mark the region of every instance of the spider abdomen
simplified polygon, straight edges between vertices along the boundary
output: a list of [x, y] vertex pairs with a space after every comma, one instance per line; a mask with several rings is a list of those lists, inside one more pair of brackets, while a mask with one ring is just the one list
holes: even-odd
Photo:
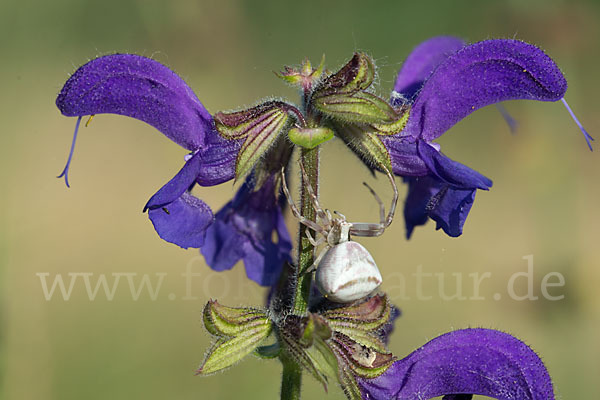
[[346, 241], [338, 244], [329, 249], [323, 257], [318, 266], [316, 273], [316, 285], [324, 296], [333, 301], [344, 303], [355, 301], [366, 296], [378, 288], [382, 281], [381, 275], [370, 253], [359, 243], [352, 241]]

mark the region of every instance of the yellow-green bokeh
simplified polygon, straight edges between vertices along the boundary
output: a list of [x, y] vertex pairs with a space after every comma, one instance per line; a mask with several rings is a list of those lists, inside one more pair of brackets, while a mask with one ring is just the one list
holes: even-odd
[[[261, 304], [265, 291], [245, 279], [242, 264], [220, 275], [209, 270], [195, 250], [184, 251], [159, 239], [141, 209], [147, 199], [181, 167], [186, 152], [142, 122], [116, 116], [98, 116], [81, 132], [71, 174], [71, 190], [56, 178], [65, 161], [75, 120], [61, 116], [53, 103], [60, 87], [77, 66], [98, 55], [114, 52], [133, 52], [154, 57], [182, 75], [211, 112], [233, 109], [273, 95], [295, 101], [296, 93], [271, 73], [308, 57], [316, 63], [324, 53], [332, 70], [358, 50], [369, 52], [378, 63], [379, 92], [386, 97], [403, 59], [414, 45], [433, 35], [454, 34], [472, 41], [497, 37], [515, 37], [541, 46], [559, 63], [569, 82], [568, 100], [592, 135], [600, 136], [598, 111], [600, 30], [600, 3], [593, 1], [540, 0], [524, 1], [232, 1], [58, 0], [50, 1], [4, 0], [0, 5], [1, 93], [0, 175], [2, 182], [0, 201], [0, 347], [1, 395], [8, 399], [270, 399], [279, 396], [280, 365], [251, 358], [232, 369], [207, 379], [192, 376], [210, 342], [199, 317], [204, 302], [211, 296], [228, 305]], [[600, 263], [598, 259], [600, 178], [597, 153], [590, 153], [568, 113], [557, 103], [509, 102], [505, 106], [519, 122], [519, 132], [513, 136], [493, 106], [479, 111], [458, 124], [439, 140], [445, 153], [494, 179], [492, 191], [478, 194], [463, 236], [454, 240], [435, 230], [432, 222], [418, 229], [407, 243], [401, 213], [382, 238], [362, 240], [380, 265], [387, 289], [403, 312], [392, 338], [392, 351], [401, 357], [444, 331], [471, 326], [495, 327], [518, 336], [540, 353], [555, 381], [557, 393], [564, 399], [594, 399], [600, 397], [599, 299]], [[378, 208], [360, 182], [371, 181], [381, 195], [390, 198], [385, 179], [376, 181], [338, 141], [323, 146], [322, 201], [326, 207], [342, 211], [352, 220], [376, 220]], [[124, 285], [111, 302], [102, 296], [90, 302], [82, 285], [77, 285], [69, 301], [44, 299], [38, 273], [65, 274], [76, 272], [109, 275], [115, 273], [166, 274], [158, 299], [151, 301], [145, 293], [135, 302]], [[472, 294], [467, 274], [490, 272], [493, 277], [482, 286], [483, 301], [442, 301], [433, 277], [424, 288], [432, 300], [416, 300], [414, 286], [405, 288], [410, 299], [401, 299], [400, 273], [409, 279], [419, 265], [428, 273], [444, 273], [450, 292], [453, 272], [463, 274], [466, 295]], [[505, 297], [496, 302], [491, 295], [504, 290], [511, 275], [526, 269], [526, 255], [534, 255], [536, 295], [544, 274], [557, 271], [565, 276], [564, 300], [515, 301]], [[197, 194], [217, 210], [237, 189], [231, 183], [199, 190]], [[186, 290], [183, 274], [188, 265], [203, 276], [193, 279], [193, 300], [182, 300]], [[324, 392], [311, 377], [305, 377], [305, 399], [321, 398]], [[338, 389], [331, 388], [329, 398], [344, 398]]]

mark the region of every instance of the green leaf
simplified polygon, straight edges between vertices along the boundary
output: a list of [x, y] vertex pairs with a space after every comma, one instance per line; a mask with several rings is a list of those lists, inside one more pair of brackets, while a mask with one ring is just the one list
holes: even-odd
[[327, 94], [323, 96], [319, 96], [313, 99], [313, 104], [315, 108], [325, 115], [337, 120], [354, 123], [373, 124], [386, 124], [395, 122], [398, 118], [396, 111], [384, 100], [370, 93], [360, 91], [352, 94], [340, 93]]
[[241, 332], [236, 336], [232, 338], [221, 338], [216, 341], [208, 352], [207, 356], [202, 365], [198, 370], [196, 374], [208, 375], [229, 367], [236, 363], [249, 354], [271, 333], [271, 323], [264, 324], [255, 326], [251, 329]]
[[334, 134], [333, 130], [326, 127], [304, 128], [295, 127], [290, 129], [288, 133], [288, 137], [293, 143], [305, 148], [311, 149], [333, 138]]

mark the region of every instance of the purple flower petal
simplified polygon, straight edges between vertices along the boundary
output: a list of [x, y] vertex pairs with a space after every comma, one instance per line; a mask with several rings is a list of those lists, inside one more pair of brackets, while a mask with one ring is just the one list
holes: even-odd
[[202, 153], [200, 164], [199, 173], [197, 177], [197, 183], [203, 186], [213, 186], [233, 179], [235, 175], [236, 162], [239, 150], [245, 139], [239, 140], [227, 140], [216, 134], [207, 136], [206, 149], [201, 151]]
[[159, 191], [151, 197], [145, 206], [143, 211], [159, 208], [173, 202], [189, 189], [195, 182], [202, 168], [202, 155], [199, 151], [187, 161], [184, 166], [169, 182], [159, 189]]
[[204, 238], [206, 230], [213, 222], [214, 217], [212, 212], [208, 205], [188, 193], [184, 193], [172, 202], [162, 207], [149, 210], [149, 217], [153, 224], [156, 231], [163, 240], [173, 243], [183, 248], [200, 248], [204, 243]]
[[452, 237], [457, 237], [462, 234], [464, 224], [475, 199], [476, 189], [469, 189], [463, 190], [459, 189], [455, 189], [449, 187], [442, 189], [431, 198], [428, 207], [428, 216], [436, 222], [436, 229], [442, 229], [448, 235]]
[[207, 264], [215, 271], [222, 271], [231, 269], [238, 261], [244, 257], [245, 249], [241, 245], [246, 239], [235, 227], [222, 217], [224, 208], [217, 213], [214, 224], [210, 228], [207, 233], [204, 244], [201, 249], [201, 252], [204, 257]]
[[404, 212], [407, 239], [410, 239], [415, 227], [426, 223], [429, 217], [437, 222], [436, 229], [443, 229], [445, 233], [452, 237], [459, 237], [462, 233], [464, 224], [475, 199], [476, 189], [456, 189], [447, 184], [431, 176], [425, 177], [415, 177], [405, 178], [409, 188], [405, 203]]
[[439, 180], [430, 176], [423, 177], [411, 177], [403, 179], [409, 186], [404, 208], [404, 214], [406, 230], [406, 235], [407, 239], [411, 238], [413, 231], [416, 226], [424, 225], [428, 220], [428, 205], [432, 197], [442, 189]]
[[[275, 180], [272, 176], [259, 190], [254, 191], [249, 178], [241, 187], [233, 200], [226, 204], [216, 215], [216, 222], [207, 231], [206, 241], [201, 251], [210, 267], [216, 270], [231, 269], [241, 258], [244, 262], [247, 276], [252, 280], [263, 286], [273, 285], [278, 279], [284, 262], [289, 261], [292, 246], [290, 237], [284, 222], [280, 207], [277, 203], [275, 193]], [[273, 240], [274, 231], [277, 236], [277, 241]]]
[[537, 47], [520, 41], [503, 39], [482, 41], [465, 47], [449, 57], [438, 66], [423, 86], [412, 107], [407, 125], [402, 134], [430, 141], [440, 136], [468, 114], [484, 106], [511, 99], [527, 99], [545, 101], [556, 101], [562, 98], [567, 88], [566, 80], [552, 59]]
[[445, 334], [431, 341], [402, 360], [396, 361], [390, 369], [377, 378], [370, 380], [363, 379], [359, 382], [364, 399], [393, 399], [412, 400], [429, 399], [437, 396], [478, 394], [502, 400], [554, 400], [552, 383], [545, 366], [533, 350], [515, 337], [498, 331], [486, 329], [466, 329]]
[[67, 81], [57, 98], [56, 103], [61, 112], [67, 116], [78, 116], [111, 113], [132, 117], [143, 121], [153, 126], [176, 143], [189, 150], [196, 150], [204, 146], [205, 137], [213, 133], [213, 122], [211, 116], [185, 82], [171, 70], [158, 62], [141, 56], [129, 54], [115, 54], [97, 58], [80, 67]]
[[442, 181], [447, 183], [457, 188], [468, 189], [479, 188], [477, 189], [488, 190], [492, 185], [492, 181], [488, 178], [466, 166], [460, 163], [454, 161], [445, 156], [432, 146], [424, 141], [420, 141], [416, 144], [419, 155], [427, 166], [431, 174], [437, 177]]
[[395, 137], [387, 137], [380, 137], [389, 154], [394, 174], [404, 177], [409, 176], [423, 176], [429, 173], [429, 169], [418, 153], [416, 143], [408, 143]]
[[448, 36], [439, 36], [427, 40], [418, 45], [409, 55], [404, 62], [395, 82], [393, 98], [400, 95], [407, 100], [412, 101], [423, 85], [424, 81], [428, 78], [438, 65], [444, 61], [450, 56], [465, 46], [464, 41], [459, 38]]

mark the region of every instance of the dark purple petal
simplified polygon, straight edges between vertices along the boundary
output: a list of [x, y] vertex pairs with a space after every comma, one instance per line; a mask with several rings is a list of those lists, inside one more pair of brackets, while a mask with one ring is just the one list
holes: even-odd
[[110, 113], [128, 116], [141, 120], [153, 126], [172, 140], [188, 150], [197, 150], [205, 145], [205, 137], [213, 133], [213, 122], [211, 116], [185, 82], [171, 70], [158, 62], [141, 56], [129, 54], [115, 54], [97, 58], [80, 67], [67, 81], [57, 98], [56, 103], [61, 112], [67, 116], [78, 116]]
[[430, 218], [436, 221], [436, 229], [442, 229], [448, 235], [452, 237], [459, 237], [462, 233], [464, 224], [469, 213], [475, 198], [476, 189], [470, 189], [462, 190], [449, 187], [439, 191], [430, 201], [428, 214]]
[[148, 209], [154, 209], [162, 207], [174, 201], [189, 189], [190, 189], [195, 182], [202, 168], [202, 155], [199, 151], [189, 159], [181, 170], [166, 184], [155, 194], [148, 201], [144, 208], [144, 212]]
[[241, 244], [245, 241], [245, 237], [236, 229], [234, 225], [223, 219], [220, 213], [225, 209], [222, 209], [216, 216], [214, 224], [209, 228], [206, 236], [204, 245], [202, 246], [201, 250], [206, 262], [213, 270], [217, 271], [230, 270], [238, 261], [244, 257], [245, 251]]
[[429, 77], [436, 67], [450, 56], [465, 46], [464, 41], [459, 38], [448, 36], [440, 36], [426, 40], [413, 49], [402, 65], [402, 67], [398, 74], [395, 84], [393, 98], [399, 95], [411, 102], [423, 85], [424, 81]]
[[404, 212], [407, 240], [410, 238], [415, 227], [426, 223], [429, 217], [437, 222], [436, 229], [443, 229], [445, 233], [452, 237], [459, 237], [462, 233], [464, 224], [475, 198], [476, 189], [457, 189], [431, 175], [424, 177], [409, 177], [404, 180], [410, 185], [405, 203]]
[[[275, 180], [272, 176], [259, 190], [254, 191], [250, 178], [242, 185], [234, 199], [224, 206], [216, 215], [216, 222], [207, 231], [206, 242], [201, 251], [210, 267], [216, 270], [230, 269], [238, 260], [242, 259], [245, 265], [247, 276], [254, 281], [264, 286], [273, 285], [279, 277], [283, 263], [290, 260], [291, 240], [283, 219], [280, 206], [276, 203], [275, 188]], [[275, 231], [278, 240], [272, 239]]]
[[392, 165], [393, 173], [399, 176], [421, 176], [426, 175], [429, 171], [428, 167], [421, 158], [417, 150], [417, 143], [408, 143], [396, 137], [387, 137], [380, 137], [389, 154]]
[[405, 358], [394, 363], [386, 373], [372, 380], [360, 380], [360, 386], [364, 399], [385, 399], [420, 400], [446, 395], [475, 394], [487, 396], [502, 400], [554, 400], [552, 383], [545, 366], [533, 350], [515, 337], [498, 331], [486, 329], [466, 329], [445, 334], [431, 341]]
[[441, 190], [442, 185], [439, 180], [430, 176], [422, 177], [411, 177], [403, 179], [409, 186], [404, 208], [404, 214], [406, 230], [406, 235], [407, 239], [411, 238], [413, 231], [416, 226], [424, 225], [428, 220], [428, 205], [432, 197]]
[[556, 101], [562, 98], [567, 88], [566, 80], [552, 59], [537, 47], [520, 41], [503, 39], [484, 41], [467, 46], [450, 56], [438, 66], [423, 86], [412, 107], [407, 125], [402, 134], [430, 141], [440, 136], [468, 114], [484, 106], [511, 99], [527, 99], [545, 101]]
[[183, 248], [200, 248], [204, 243], [204, 238], [206, 230], [213, 222], [213, 214], [208, 205], [188, 193], [184, 193], [172, 202], [161, 207], [149, 210], [149, 217], [153, 224], [156, 231], [163, 240], [173, 243]]
[[431, 174], [456, 188], [467, 189], [472, 189], [476, 188], [480, 189], [487, 190], [492, 186], [492, 181], [476, 171], [460, 163], [456, 162], [441, 154], [438, 150], [429, 144], [423, 141], [418, 141], [417, 146], [417, 150], [420, 157], [427, 166]]

